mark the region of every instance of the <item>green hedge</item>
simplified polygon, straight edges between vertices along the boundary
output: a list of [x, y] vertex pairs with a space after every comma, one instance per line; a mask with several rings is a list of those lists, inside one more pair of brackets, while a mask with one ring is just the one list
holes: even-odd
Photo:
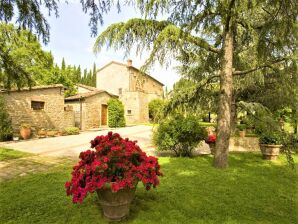
[[120, 101], [117, 99], [110, 99], [108, 102], [108, 126], [113, 128], [118, 127], [125, 127], [126, 123], [125, 125], [124, 109], [124, 106], [121, 101]]
[[11, 119], [10, 119], [8, 114], [5, 108], [5, 104], [4, 100], [2, 96], [0, 96], [0, 132], [0, 141], [2, 141], [11, 140], [13, 135], [13, 131], [11, 123]]

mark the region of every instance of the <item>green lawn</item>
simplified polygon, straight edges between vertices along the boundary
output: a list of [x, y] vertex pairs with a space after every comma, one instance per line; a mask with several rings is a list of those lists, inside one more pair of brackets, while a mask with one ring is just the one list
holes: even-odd
[[[230, 168], [223, 170], [217, 170], [211, 166], [212, 157], [198, 157], [193, 159], [185, 158], [171, 158], [167, 157], [159, 159], [164, 175], [161, 179], [161, 184], [156, 189], [146, 192], [140, 183], [131, 210], [131, 215], [125, 223], [164, 223], [168, 224], [177, 223], [242, 223], [275, 223], [280, 224], [297, 223], [298, 217], [298, 172], [289, 169], [284, 156], [277, 162], [263, 161], [259, 154], [243, 153], [243, 154], [230, 154]], [[107, 223], [101, 216], [100, 209], [97, 203], [97, 198], [95, 194], [87, 197], [83, 204], [72, 204], [70, 197], [65, 197], [64, 182], [70, 178], [71, 166], [65, 165], [51, 170], [46, 173], [35, 174], [1, 183], [0, 188], [0, 223]], [[295, 155], [296, 165], [298, 160]]]
[[2, 161], [14, 159], [25, 157], [32, 155], [31, 153], [28, 153], [15, 150], [4, 148], [0, 148], [0, 161]]

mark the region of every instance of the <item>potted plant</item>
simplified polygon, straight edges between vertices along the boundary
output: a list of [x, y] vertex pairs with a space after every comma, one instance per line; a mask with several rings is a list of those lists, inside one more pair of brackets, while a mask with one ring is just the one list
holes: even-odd
[[38, 134], [38, 137], [41, 138], [45, 138], [47, 133], [45, 129], [40, 129], [37, 134]]
[[110, 220], [120, 221], [128, 215], [130, 204], [134, 197], [134, 193], [138, 182], [141, 180], [148, 191], [152, 186], [155, 187], [159, 184], [160, 168], [157, 158], [151, 156], [147, 156], [136, 143], [136, 141], [131, 141], [127, 138], [123, 139], [119, 134], [110, 132], [105, 136], [97, 136], [91, 143], [91, 149], [80, 153], [80, 160], [77, 165], [73, 167], [72, 177], [70, 181], [65, 184], [67, 195], [72, 195], [73, 203], [82, 202], [88, 193], [92, 193], [96, 191], [99, 198], [99, 201], [102, 207], [104, 216]]
[[270, 160], [276, 160], [279, 154], [281, 146], [282, 147], [280, 135], [273, 133], [264, 133], [260, 136], [259, 141], [260, 147], [263, 157], [263, 159]]
[[50, 137], [54, 137], [57, 133], [57, 131], [53, 129], [51, 129], [47, 131], [47, 136]]
[[56, 133], [55, 137], [58, 137], [63, 135], [63, 131], [62, 130], [58, 130]]
[[19, 141], [19, 135], [14, 135], [13, 137], [13, 141]]
[[240, 124], [239, 126], [238, 124], [239, 136], [243, 138], [244, 136], [245, 138], [246, 132], [246, 125], [244, 124]]
[[25, 140], [30, 138], [31, 134], [31, 125], [29, 124], [24, 123], [22, 124], [21, 125], [20, 130], [20, 134], [23, 139], [25, 139]]
[[209, 146], [211, 153], [212, 154], [214, 155], [215, 153], [215, 148], [216, 138], [216, 134], [214, 133], [210, 133], [205, 141]]

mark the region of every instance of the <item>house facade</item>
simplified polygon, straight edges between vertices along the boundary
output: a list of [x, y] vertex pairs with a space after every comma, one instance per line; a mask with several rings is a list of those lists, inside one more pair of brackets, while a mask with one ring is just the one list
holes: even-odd
[[64, 89], [63, 85], [59, 84], [57, 85], [53, 85], [33, 87], [31, 89], [27, 88], [19, 90], [1, 91], [0, 95], [5, 99], [7, 111], [12, 121], [12, 126], [15, 133], [19, 132], [20, 127], [23, 123], [27, 123], [31, 125], [32, 129], [37, 131], [42, 128], [53, 129], [62, 129], [66, 127], [70, 127], [74, 126], [74, 116], [73, 111], [69, 108], [65, 108], [64, 101]]
[[119, 96], [119, 100], [124, 104], [126, 124], [129, 125], [141, 123], [147, 123], [149, 120], [149, 116], [148, 105], [151, 100], [158, 98], [163, 98], [163, 84], [151, 76], [145, 73], [143, 73], [138, 69], [132, 65], [132, 60], [128, 60], [126, 64], [121, 63], [113, 61], [109, 63], [97, 71], [96, 82], [96, 88], [105, 90], [112, 94]]
[[109, 99], [118, 97], [103, 90], [97, 90], [96, 88], [83, 85], [79, 84], [78, 87], [78, 94], [70, 97], [65, 98], [65, 105], [73, 109], [75, 116], [75, 126], [80, 128], [82, 130], [86, 130], [100, 127], [101, 126], [108, 126], [108, 115], [107, 104]]

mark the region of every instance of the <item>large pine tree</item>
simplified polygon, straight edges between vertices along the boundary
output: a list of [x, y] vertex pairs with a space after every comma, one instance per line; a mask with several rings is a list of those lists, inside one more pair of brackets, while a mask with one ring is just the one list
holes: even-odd
[[[163, 64], [167, 64], [173, 59], [181, 60], [187, 64], [187, 57], [196, 58], [203, 71], [200, 75], [208, 82], [219, 77], [220, 83], [220, 89], [218, 111], [218, 126], [216, 148], [214, 163], [215, 167], [224, 168], [228, 166], [228, 153], [231, 125], [231, 108], [233, 92], [233, 77], [247, 75], [261, 71], [267, 73], [279, 68], [283, 69], [291, 64], [296, 63], [297, 31], [298, 2], [294, 0], [242, 0], [210, 0], [196, 1], [192, 0], [180, 1], [138, 0], [136, 4], [146, 18], [142, 19], [132, 19], [124, 23], [123, 22], [111, 25], [97, 38], [94, 48], [95, 52], [99, 52], [104, 45], [118, 49], [124, 49], [128, 53], [136, 43], [138, 51], [145, 49], [152, 49], [144, 68], [149, 68], [156, 60]], [[160, 14], [169, 18], [165, 21], [156, 20]]]

